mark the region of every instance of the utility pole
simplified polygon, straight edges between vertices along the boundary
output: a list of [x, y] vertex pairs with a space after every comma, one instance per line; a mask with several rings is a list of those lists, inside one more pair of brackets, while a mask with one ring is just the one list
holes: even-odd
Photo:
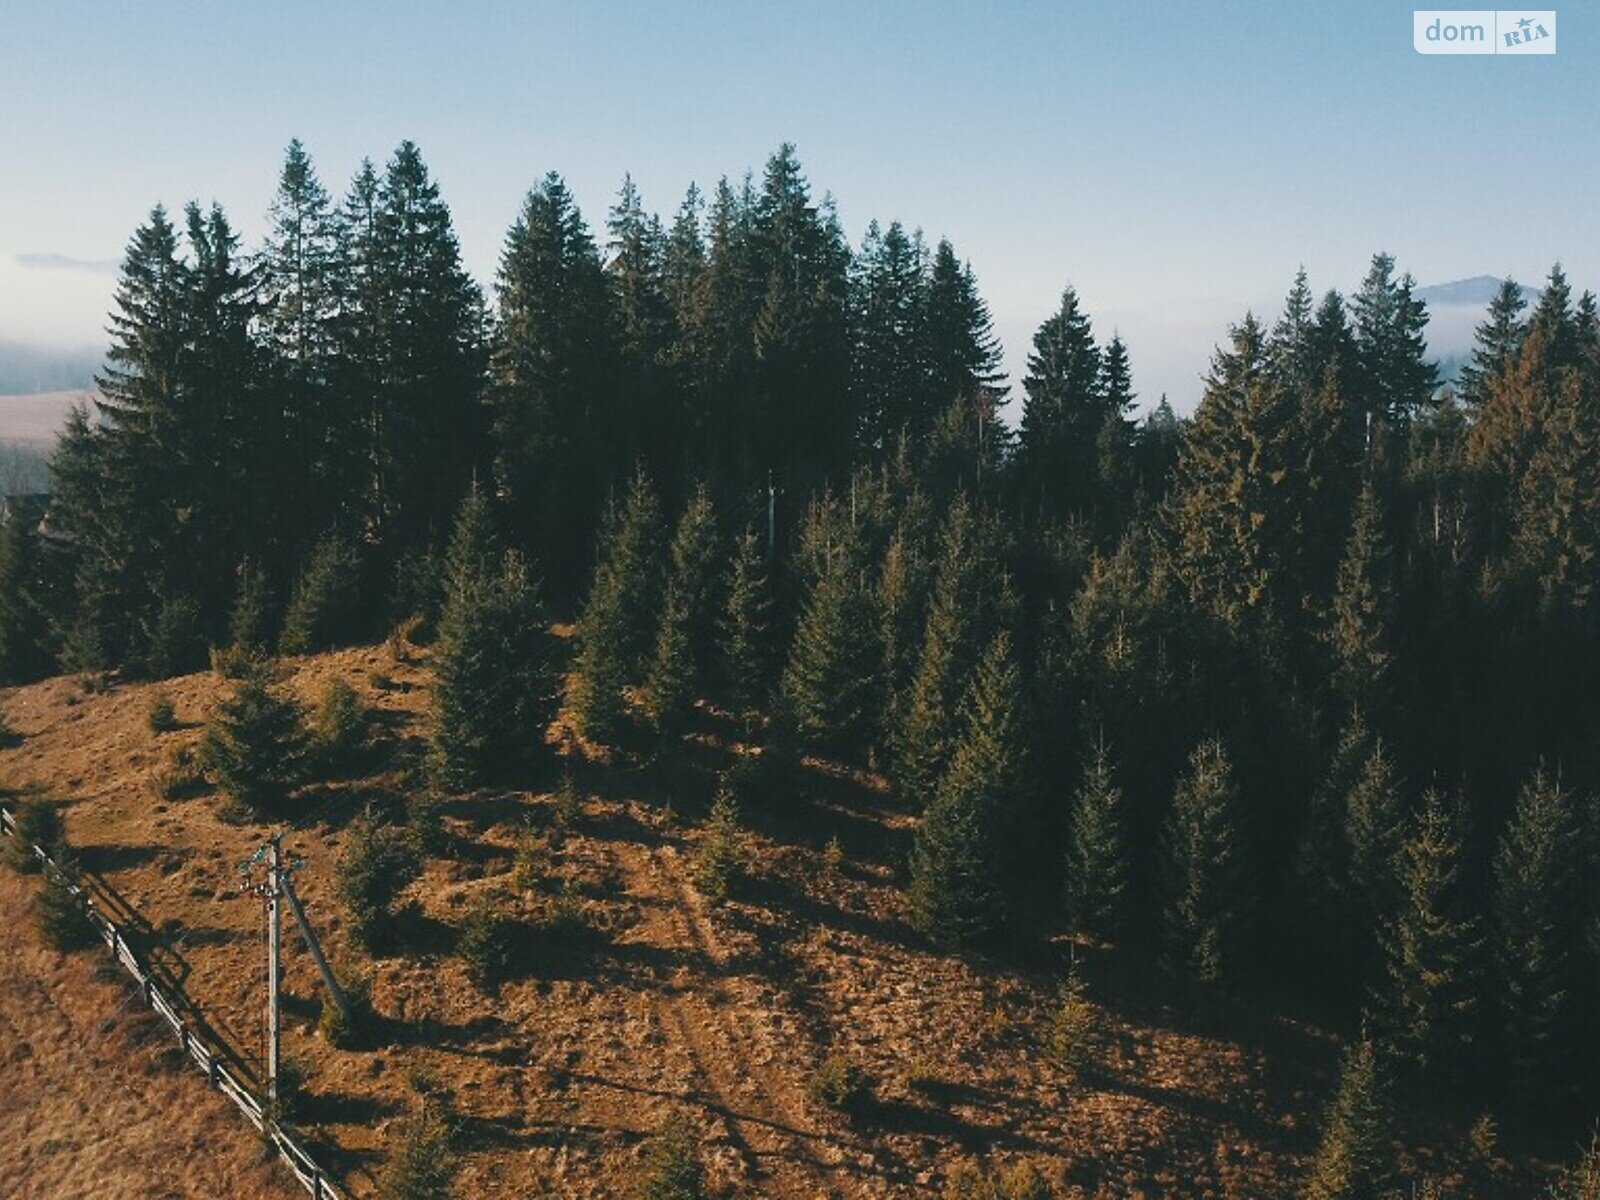
[[266, 897], [268, 912], [268, 964], [267, 1075], [268, 1100], [273, 1112], [277, 1112], [279, 1097], [278, 1083], [281, 1063], [280, 958], [281, 924], [280, 898], [282, 890], [281, 834], [270, 839], [270, 861]]
[[[268, 1111], [276, 1112], [278, 1106], [281, 1059], [281, 902], [286, 901], [333, 1001], [348, 1023], [353, 1013], [327, 962], [293, 887], [292, 874], [302, 865], [298, 859], [285, 859], [281, 832], [268, 839], [240, 868], [243, 889], [263, 897], [267, 911], [267, 948], [268, 970], [266, 1072]], [[259, 882], [251, 882], [252, 869], [264, 861], [266, 865], [266, 878]]]

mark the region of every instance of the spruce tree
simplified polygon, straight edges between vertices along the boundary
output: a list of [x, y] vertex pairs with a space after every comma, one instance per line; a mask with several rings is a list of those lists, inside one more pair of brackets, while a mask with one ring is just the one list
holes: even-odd
[[514, 552], [500, 552], [487, 499], [474, 487], [462, 505], [446, 558], [446, 592], [434, 654], [433, 717], [429, 766], [440, 786], [459, 789], [509, 777], [537, 756], [551, 712], [554, 685], [542, 605], [526, 563]]
[[47, 580], [36, 529], [41, 514], [22, 499], [14, 499], [0, 526], [0, 680], [10, 684], [31, 682], [49, 673], [54, 664], [48, 612]]
[[1224, 744], [1214, 737], [1200, 743], [1190, 755], [1187, 771], [1177, 782], [1164, 840], [1164, 871], [1166, 902], [1165, 939], [1168, 962], [1175, 971], [1208, 985], [1236, 977], [1241, 969], [1253, 911], [1252, 880], [1247, 858], [1240, 794]]
[[1125, 795], [1115, 780], [1111, 754], [1103, 739], [1098, 741], [1086, 763], [1071, 809], [1065, 871], [1067, 911], [1076, 928], [1100, 939], [1113, 939], [1126, 927], [1128, 916], [1128, 861]]
[[740, 538], [732, 563], [727, 588], [726, 606], [721, 628], [720, 655], [722, 674], [732, 706], [738, 712], [747, 712], [764, 706], [771, 680], [771, 662], [772, 604], [761, 537], [751, 528]]
[[1402, 854], [1405, 838], [1405, 807], [1392, 761], [1379, 738], [1352, 783], [1344, 801], [1343, 845], [1342, 918], [1338, 939], [1347, 949], [1346, 963], [1357, 980], [1371, 980], [1378, 964], [1377, 930], [1398, 899], [1394, 885], [1396, 864]]
[[961, 262], [949, 240], [941, 239], [933, 253], [925, 293], [922, 333], [926, 344], [922, 357], [928, 374], [926, 397], [912, 430], [928, 429], [954, 404], [982, 400], [995, 407], [1005, 404], [1007, 388], [1003, 366], [1003, 350], [993, 328], [991, 312], [981, 296], [971, 265]]
[[1365, 412], [1375, 424], [1369, 434], [1380, 443], [1387, 429], [1402, 430], [1430, 400], [1437, 381], [1436, 365], [1428, 359], [1425, 333], [1428, 317], [1425, 303], [1415, 297], [1415, 282], [1409, 274], [1394, 278], [1394, 257], [1381, 253], [1374, 256], [1370, 269], [1353, 301], [1354, 323], [1353, 335], [1359, 388]]
[[349, 525], [354, 518], [361, 478], [359, 413], [350, 402], [351, 396], [333, 387], [337, 373], [338, 331], [344, 279], [340, 269], [340, 237], [332, 203], [299, 139], [289, 143], [268, 217], [270, 229], [259, 257], [263, 303], [260, 330], [273, 369], [272, 389], [282, 414], [284, 443], [280, 497], [289, 510], [281, 514], [283, 531], [290, 539], [303, 530]]
[[668, 586], [654, 648], [644, 688], [645, 706], [652, 721], [662, 732], [675, 732], [682, 724], [693, 705], [698, 683], [698, 673], [695, 668], [691, 633], [691, 607], [678, 580], [674, 579]]
[[961, 731], [956, 750], [918, 829], [912, 853], [909, 904], [913, 924], [927, 936], [944, 945], [969, 948], [989, 940], [1002, 931], [1008, 916], [1004, 872], [1017, 851], [1016, 835], [1028, 809], [1028, 759], [1019, 674], [1013, 661], [1009, 635], [1003, 632], [994, 638], [981, 659], [962, 709]]
[[374, 357], [369, 396], [371, 409], [362, 415], [368, 434], [368, 520], [378, 539], [397, 547], [417, 544], [448, 522], [481, 448], [486, 423], [481, 402], [484, 315], [482, 293], [463, 267], [450, 213], [415, 144], [405, 141], [396, 149], [372, 195], [370, 237], [353, 242], [366, 257], [351, 318], [368, 323], [370, 341], [361, 354]]
[[802, 610], [782, 682], [801, 736], [819, 748], [848, 754], [863, 749], [869, 741], [877, 699], [872, 668], [877, 652], [871, 600], [858, 531], [846, 527], [839, 530], [839, 542], [829, 549]]
[[1573, 914], [1579, 900], [1574, 884], [1578, 833], [1570, 796], [1558, 780], [1539, 769], [1520, 791], [1513, 814], [1494, 855], [1493, 950], [1505, 1061], [1515, 1094], [1526, 1099], [1559, 1082], [1572, 1030], [1567, 1026], [1572, 985], [1570, 954], [1575, 932]]
[[649, 648], [660, 585], [660, 520], [655, 495], [643, 473], [636, 475], [621, 514], [614, 519], [579, 622], [579, 647], [568, 689], [567, 704], [582, 735], [601, 744], [613, 741], [622, 730], [625, 715], [622, 686], [641, 678], [644, 652]]
[[1042, 324], [1034, 336], [1023, 386], [1027, 396], [1021, 420], [1017, 468], [1026, 509], [1053, 521], [1089, 511], [1094, 503], [1098, 438], [1108, 412], [1101, 367], [1101, 353], [1094, 342], [1089, 317], [1081, 310], [1076, 292], [1070, 286], [1063, 294], [1059, 311]]
[[1332, 684], [1344, 704], [1381, 718], [1388, 711], [1392, 657], [1388, 596], [1393, 594], [1388, 569], [1388, 550], [1382, 527], [1382, 515], [1371, 481], [1362, 490], [1356, 507], [1354, 522], [1337, 575], [1326, 637], [1333, 659]]
[[1517, 282], [1507, 277], [1501, 284], [1489, 307], [1487, 318], [1476, 327], [1472, 360], [1459, 371], [1459, 394], [1463, 402], [1474, 409], [1482, 404], [1492, 383], [1509, 365], [1526, 331], [1522, 315], [1527, 306], [1523, 290]]
[[997, 624], [999, 558], [995, 532], [986, 516], [975, 512], [965, 496], [958, 496], [949, 508], [941, 540], [940, 563], [929, 604], [915, 672], [902, 707], [901, 725], [893, 741], [894, 758], [893, 777], [898, 794], [916, 805], [928, 802], [948, 761], [962, 697], [970, 681], [974, 663]]
[[209, 719], [199, 750], [199, 760], [208, 777], [228, 799], [233, 815], [262, 817], [282, 813], [288, 796], [304, 781], [307, 740], [302, 710], [297, 702], [275, 690], [261, 678], [251, 676], [237, 681], [230, 695], [223, 699]]
[[[615, 402], [606, 367], [610, 346], [607, 281], [596, 245], [568, 187], [552, 172], [528, 196], [506, 239], [495, 284], [499, 315], [490, 364], [496, 482], [508, 503], [511, 525], [518, 537], [540, 547], [558, 596], [575, 591], [605, 489], [630, 468], [629, 442], [607, 449], [603, 438], [638, 435], [618, 428], [618, 416], [602, 406]], [[638, 323], [652, 318], [635, 312], [635, 335]], [[648, 358], [649, 349], [634, 348]]]
[[1325, 1116], [1320, 1145], [1303, 1194], [1305, 1200], [1376, 1200], [1385, 1194], [1393, 1169], [1388, 1145], [1391, 1120], [1376, 1045], [1365, 1036], [1348, 1047], [1343, 1055], [1337, 1089]]
[[1398, 903], [1379, 930], [1386, 970], [1374, 996], [1376, 1027], [1399, 1061], [1424, 1078], [1447, 1082], [1459, 1081], [1475, 1038], [1478, 1001], [1476, 969], [1480, 942], [1475, 919], [1464, 910], [1461, 818], [1437, 791], [1429, 791], [1396, 864]]
[[853, 264], [851, 285], [852, 386], [860, 443], [870, 454], [887, 455], [897, 438], [924, 435], [930, 414], [924, 396], [927, 372], [923, 359], [926, 349], [922, 327], [927, 285], [927, 254], [919, 233], [909, 235], [897, 221], [884, 230], [873, 220]]
[[360, 563], [356, 550], [337, 535], [329, 533], [315, 544], [296, 582], [287, 607], [279, 640], [279, 651], [285, 654], [302, 654], [322, 651], [356, 639], [360, 629]]

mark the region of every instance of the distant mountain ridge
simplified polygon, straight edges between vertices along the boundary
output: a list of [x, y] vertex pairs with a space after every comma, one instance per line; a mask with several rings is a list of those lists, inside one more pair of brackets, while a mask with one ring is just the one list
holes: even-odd
[[0, 339], [0, 395], [22, 395], [91, 390], [94, 386], [94, 378], [104, 362], [104, 349], [93, 347], [58, 348]]
[[[1502, 278], [1489, 275], [1480, 275], [1463, 279], [1417, 288], [1414, 294], [1428, 304], [1429, 308], [1468, 306], [1486, 308], [1498, 292], [1503, 282]], [[1530, 304], [1536, 304], [1542, 295], [1542, 289], [1523, 285], [1524, 295]]]

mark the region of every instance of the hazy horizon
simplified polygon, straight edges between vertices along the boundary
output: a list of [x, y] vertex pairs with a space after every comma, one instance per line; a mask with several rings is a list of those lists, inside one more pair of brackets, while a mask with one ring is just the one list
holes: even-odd
[[1322, 11], [1262, 4], [1216, 16], [1140, 4], [1104, 9], [1008, 3], [990, 8], [816, 5], [780, 11], [719, 4], [680, 11], [601, 4], [484, 5], [449, 17], [419, 5], [388, 5], [380, 23], [351, 8], [323, 12], [296, 3], [214, 19], [211, 10], [171, 3], [146, 11], [91, 4], [92, 20], [63, 21], [58, 7], [24, 0], [0, 15], [0, 146], [12, 176], [0, 201], [0, 339], [73, 346], [100, 344], [117, 264], [129, 236], [155, 203], [222, 202], [248, 247], [259, 240], [286, 142], [302, 138], [330, 192], [340, 196], [363, 154], [381, 162], [404, 137], [418, 142], [453, 212], [467, 268], [487, 286], [520, 199], [548, 169], [563, 173], [595, 231], [629, 171], [651, 209], [670, 215], [688, 186], [756, 170], [781, 141], [794, 141], [817, 198], [832, 194], [852, 245], [874, 218], [949, 237], [974, 269], [1019, 380], [1032, 331], [1073, 284], [1103, 340], [1116, 330], [1128, 342], [1141, 401], [1167, 392], [1181, 410], [1193, 406], [1212, 348], [1246, 309], [1274, 313], [1301, 263], [1316, 290], [1353, 288], [1380, 249], [1425, 285], [1492, 273], [1536, 285], [1558, 259], [1579, 288], [1600, 281], [1600, 217], [1591, 203], [1600, 165], [1574, 154], [1534, 187], [1529, 176], [1564, 145], [1582, 146], [1600, 113], [1590, 13], [1563, 11], [1561, 53], [1536, 59], [1421, 57], [1411, 47], [1411, 9], [1374, 1]]

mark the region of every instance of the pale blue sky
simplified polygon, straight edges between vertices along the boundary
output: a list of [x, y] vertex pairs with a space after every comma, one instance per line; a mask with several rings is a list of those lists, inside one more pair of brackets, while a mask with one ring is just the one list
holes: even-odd
[[1115, 325], [1129, 342], [1139, 391], [1192, 403], [1210, 346], [1246, 305], [1276, 305], [1301, 261], [1317, 287], [1354, 285], [1374, 249], [1387, 248], [1425, 284], [1492, 272], [1536, 280], [1558, 256], [1579, 285], [1600, 283], [1600, 5], [1561, 8], [1555, 57], [1420, 57], [1411, 49], [1412, 6], [1389, 3], [687, 3], [194, 3], [4, 0], [0, 27], [0, 339], [97, 341], [112, 281], [108, 274], [19, 264], [19, 254], [113, 261], [153, 202], [220, 199], [248, 238], [258, 237], [285, 143], [299, 135], [337, 196], [363, 153], [382, 160], [403, 137], [418, 141], [454, 212], [468, 265], [486, 283], [522, 194], [550, 168], [565, 174], [594, 228], [630, 169], [651, 207], [670, 213], [687, 185], [757, 168], [780, 140], [793, 140], [816, 190], [833, 192], [853, 241], [874, 216], [949, 236], [973, 265], [1018, 367], [1032, 329], [1072, 281], [1106, 336]]

